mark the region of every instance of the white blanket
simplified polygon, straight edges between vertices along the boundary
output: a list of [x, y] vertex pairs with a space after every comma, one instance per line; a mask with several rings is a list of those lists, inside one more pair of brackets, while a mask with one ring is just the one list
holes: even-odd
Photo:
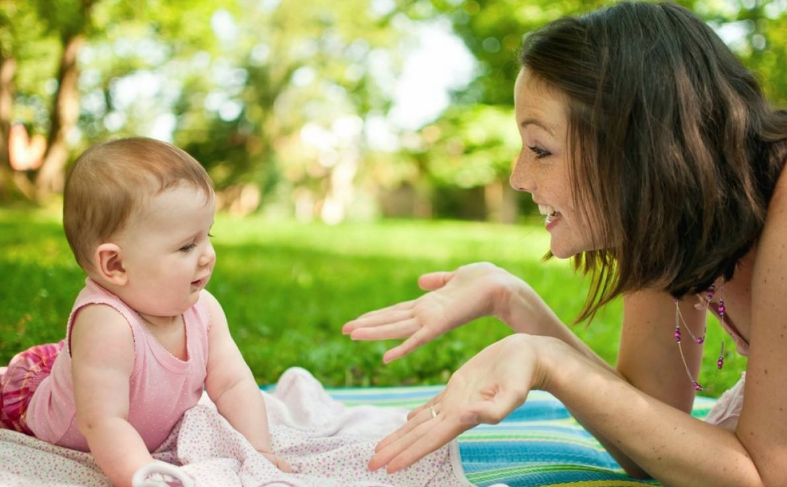
[[[295, 473], [286, 475], [273, 466], [221, 417], [207, 398], [188, 412], [154, 456], [158, 460], [180, 466], [178, 474], [187, 474], [198, 487], [236, 487], [287, 486], [298, 487], [469, 486], [462, 471], [456, 444], [452, 443], [431, 454], [404, 471], [388, 476], [385, 471], [369, 472], [366, 466], [378, 441], [405, 421], [405, 409], [368, 406], [346, 407], [329, 396], [318, 381], [303, 369], [293, 368], [283, 374], [273, 394], [262, 392], [265, 396], [274, 451], [289, 462]], [[0, 430], [0, 487], [110, 487], [111, 483], [101, 472], [90, 454], [58, 447], [13, 431]]]

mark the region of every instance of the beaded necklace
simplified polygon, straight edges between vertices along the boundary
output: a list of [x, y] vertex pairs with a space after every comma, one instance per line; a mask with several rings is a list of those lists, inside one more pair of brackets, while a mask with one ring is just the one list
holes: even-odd
[[[695, 344], [700, 345], [704, 343], [707, 333], [707, 311], [714, 297], [715, 291], [715, 285], [712, 284], [706, 292], [703, 317], [705, 321], [703, 332], [701, 336], [695, 336], [687, 325], [680, 310], [677, 298], [672, 298], [676, 308], [675, 321], [675, 327], [674, 336], [688, 377], [693, 387], [697, 391], [701, 391], [706, 390], [691, 373], [686, 361], [682, 346], [681, 324], [688, 333]], [[720, 289], [721, 296], [718, 302], [718, 312], [723, 329], [726, 310], [724, 303], [724, 283], [722, 282]], [[722, 338], [719, 357], [717, 360], [717, 368], [722, 370], [724, 363], [724, 343]], [[695, 309], [703, 309], [702, 303], [695, 305]]]

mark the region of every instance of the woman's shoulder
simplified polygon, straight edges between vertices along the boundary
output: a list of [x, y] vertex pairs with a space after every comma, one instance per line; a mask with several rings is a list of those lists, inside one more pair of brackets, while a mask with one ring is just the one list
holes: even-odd
[[787, 198], [787, 160], [785, 160], [780, 173], [777, 179], [769, 206], [768, 215], [771, 215], [771, 210], [774, 204], [780, 205], [778, 204], [784, 205]]
[[752, 308], [765, 309], [771, 310], [776, 305], [775, 301], [783, 301], [783, 296], [787, 294], [787, 281], [783, 277], [787, 271], [787, 171], [782, 170], [781, 174], [778, 179], [769, 205], [762, 231], [756, 243], [755, 255], [751, 263], [751, 272], [750, 287]]
[[[762, 232], [758, 243], [757, 254], [758, 258], [764, 252], [769, 252], [773, 250], [774, 245], [780, 248], [784, 248], [787, 243], [787, 170], [783, 169], [778, 178], [771, 198], [768, 207]], [[769, 235], [774, 235], [775, 238], [763, 238]]]

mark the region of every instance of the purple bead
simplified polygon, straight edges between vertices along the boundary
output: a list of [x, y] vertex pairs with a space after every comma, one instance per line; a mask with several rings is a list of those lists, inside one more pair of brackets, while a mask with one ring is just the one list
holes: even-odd
[[697, 391], [702, 391], [703, 389], [701, 385], [696, 381], [693, 381], [693, 386], [696, 392]]
[[727, 312], [727, 308], [725, 308], [723, 304], [720, 304], [719, 307], [719, 314], [722, 315], [723, 315], [726, 310]]
[[674, 337], [677, 342], [680, 342], [681, 340], [681, 332], [679, 327], [676, 327], [674, 334]]
[[704, 335], [703, 337], [696, 338], [696, 340], [695, 340], [697, 344], [701, 344], [704, 343], [705, 339]]
[[721, 355], [717, 361], [717, 367], [719, 370], [723, 368], [724, 363], [724, 359]]

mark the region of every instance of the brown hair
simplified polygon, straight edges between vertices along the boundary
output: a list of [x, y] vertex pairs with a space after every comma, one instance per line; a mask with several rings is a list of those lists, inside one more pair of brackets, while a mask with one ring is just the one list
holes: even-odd
[[86, 271], [92, 267], [92, 254], [96, 246], [122, 230], [132, 211], [139, 210], [146, 196], [158, 194], [181, 183], [186, 183], [204, 191], [206, 195], [213, 195], [213, 185], [206, 171], [197, 161], [184, 151], [167, 143], [147, 138], [126, 138], [92, 146], [78, 158], [69, 173], [64, 190], [63, 224], [68, 242], [79, 265]]
[[600, 307], [625, 292], [648, 288], [664, 290], [676, 297], [706, 289], [718, 276], [732, 277], [737, 262], [752, 247], [762, 230], [769, 201], [787, 156], [787, 112], [773, 110], [764, 98], [756, 80], [708, 26], [689, 11], [673, 3], [647, 3], [625, 2], [576, 18], [562, 18], [527, 36], [519, 60], [526, 70], [567, 95], [569, 115], [567, 143], [573, 198], [594, 239], [604, 250], [588, 251], [574, 257], [574, 268], [591, 276], [591, 290], [577, 321], [592, 318]]

